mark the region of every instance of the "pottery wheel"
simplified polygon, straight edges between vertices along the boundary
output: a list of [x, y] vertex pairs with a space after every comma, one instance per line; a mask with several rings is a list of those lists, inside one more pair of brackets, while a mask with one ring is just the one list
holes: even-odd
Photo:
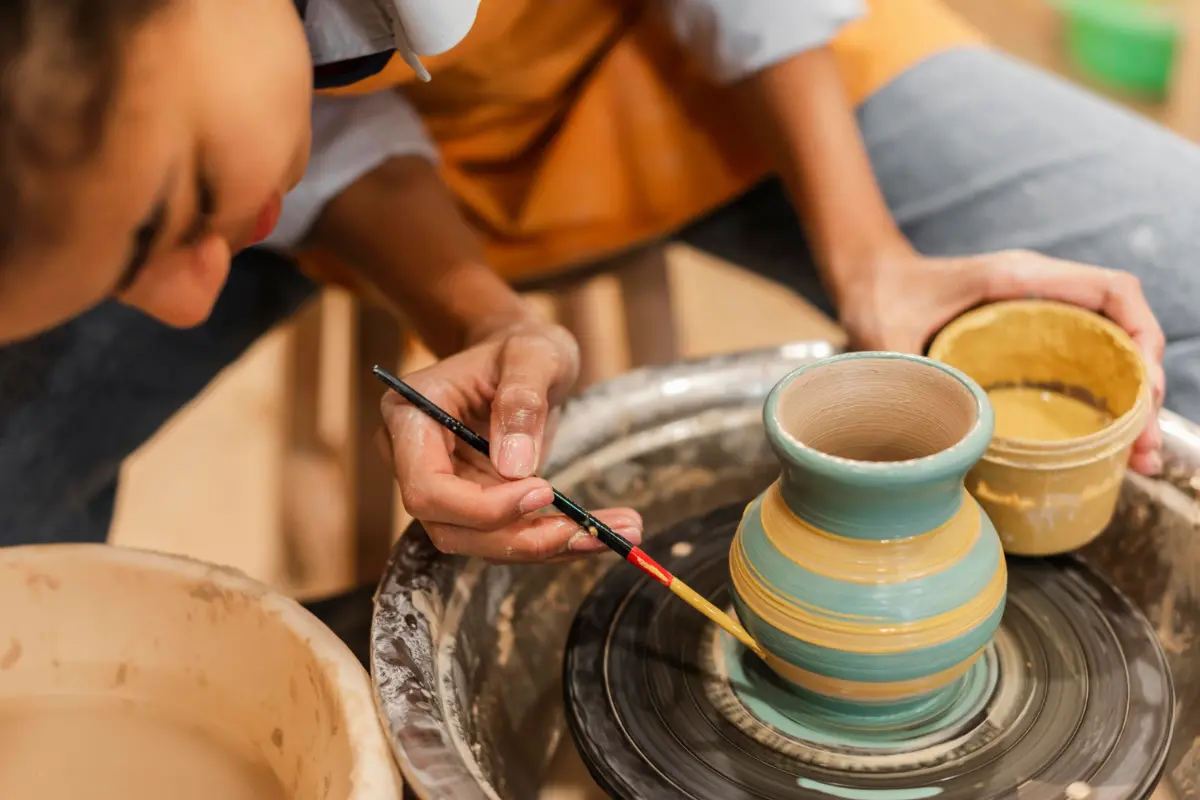
[[[1165, 658], [1148, 623], [1132, 605], [1081, 562], [1071, 558], [1029, 562], [1010, 558], [1008, 602], [1000, 631], [985, 657], [919, 726], [862, 736], [842, 717], [824, 718], [822, 708], [796, 708], [782, 685], [756, 658], [676, 597], [625, 563], [604, 575], [581, 606], [568, 638], [564, 676], [566, 714], [575, 742], [594, 779], [614, 798], [786, 798], [884, 800], [1021, 798], [1032, 799], [1145, 800], [1162, 774], [1173, 718], [1173, 689]], [[745, 505], [737, 505], [691, 520], [649, 540], [646, 552], [720, 607], [730, 607], [728, 550]]]

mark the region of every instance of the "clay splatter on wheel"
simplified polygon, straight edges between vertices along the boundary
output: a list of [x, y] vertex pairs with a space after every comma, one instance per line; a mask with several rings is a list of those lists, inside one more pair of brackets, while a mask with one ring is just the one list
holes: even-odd
[[[920, 713], [906, 713], [898, 726], [873, 724], [863, 731], [822, 697], [800, 698], [765, 667], [679, 601], [633, 571], [617, 567], [602, 578], [580, 609], [568, 641], [564, 676], [567, 719], [581, 754], [596, 781], [615, 798], [689, 797], [697, 800], [782, 797], [827, 800], [831, 797], [876, 800], [987, 800], [1020, 796], [1024, 800], [1056, 800], [1083, 791], [1093, 800], [1145, 800], [1163, 772], [1175, 701], [1165, 658], [1147, 622], [1126, 600], [1083, 564], [1069, 557], [1045, 561], [1009, 560], [1008, 605], [994, 643], [957, 685]], [[648, 552], [720, 607], [730, 606], [728, 552], [744, 506], [739, 504], [682, 524], [650, 541]]]

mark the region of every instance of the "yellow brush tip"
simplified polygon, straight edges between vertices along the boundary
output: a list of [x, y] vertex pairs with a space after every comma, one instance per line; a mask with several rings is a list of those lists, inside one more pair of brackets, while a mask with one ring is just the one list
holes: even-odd
[[763, 649], [738, 622], [679, 580], [675, 578], [670, 585], [671, 591], [735, 638], [761, 658], [766, 659], [766, 654]]

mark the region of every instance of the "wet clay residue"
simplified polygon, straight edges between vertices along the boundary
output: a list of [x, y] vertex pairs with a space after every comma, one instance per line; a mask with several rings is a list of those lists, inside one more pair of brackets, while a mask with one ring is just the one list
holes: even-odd
[[1100, 431], [1112, 421], [1112, 414], [1065, 394], [1035, 387], [1020, 386], [989, 389], [987, 393], [995, 415], [995, 437], [1043, 441], [1061, 441], [1086, 436]]
[[173, 800], [283, 800], [287, 796], [273, 772], [248, 745], [242, 746], [194, 726], [190, 722], [161, 711], [112, 697], [68, 696], [0, 698], [0, 797], [46, 800], [159, 800], [164, 797]]

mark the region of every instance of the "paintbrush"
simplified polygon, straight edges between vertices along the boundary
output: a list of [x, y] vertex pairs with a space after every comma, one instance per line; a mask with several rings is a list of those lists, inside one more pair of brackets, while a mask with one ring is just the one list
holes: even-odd
[[[566, 516], [623, 558], [660, 583], [765, 660], [765, 652], [740, 624], [677, 578], [637, 547], [555, 488], [553, 505]], [[375, 365], [373, 372], [376, 377], [410, 403], [485, 457], [490, 458], [489, 442], [409, 385], [380, 367]]]

